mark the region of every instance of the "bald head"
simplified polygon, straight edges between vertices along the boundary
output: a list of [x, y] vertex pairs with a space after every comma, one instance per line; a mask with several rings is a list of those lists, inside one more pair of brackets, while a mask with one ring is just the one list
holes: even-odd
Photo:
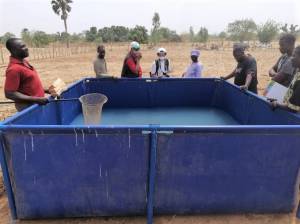
[[286, 54], [292, 55], [293, 50], [294, 50], [296, 39], [296, 37], [292, 34], [286, 33], [281, 35], [279, 41], [279, 49], [282, 54]]
[[237, 62], [238, 62], [242, 61], [245, 56], [245, 46], [242, 44], [235, 44], [233, 48], [233, 55]]
[[102, 45], [100, 45], [97, 47], [98, 57], [103, 59], [105, 56], [105, 47]]
[[10, 53], [14, 48], [16, 43], [14, 43], [22, 40], [19, 38], [9, 38], [6, 42], [6, 47], [9, 51]]
[[245, 46], [244, 44], [240, 43], [236, 43], [235, 45], [234, 43], [233, 50], [234, 51], [245, 52], [246, 47]]
[[291, 45], [294, 45], [296, 40], [296, 38], [293, 34], [287, 33], [283, 34], [280, 36], [280, 41], [284, 41]]
[[6, 47], [11, 54], [11, 56], [19, 59], [23, 59], [29, 56], [29, 52], [28, 49], [21, 39], [17, 38], [9, 38], [6, 42]]

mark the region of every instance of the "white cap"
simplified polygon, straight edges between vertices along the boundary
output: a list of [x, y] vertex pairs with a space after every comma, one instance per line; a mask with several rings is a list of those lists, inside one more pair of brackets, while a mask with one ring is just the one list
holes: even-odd
[[140, 44], [138, 42], [134, 41], [130, 43], [130, 48], [135, 50], [139, 50], [140, 48]]
[[157, 53], [167, 53], [166, 49], [164, 48], [159, 48], [157, 51]]

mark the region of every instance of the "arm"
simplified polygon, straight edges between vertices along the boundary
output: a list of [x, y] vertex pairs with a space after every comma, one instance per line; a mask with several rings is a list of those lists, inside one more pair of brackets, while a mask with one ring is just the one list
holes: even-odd
[[129, 68], [132, 73], [138, 75], [139, 73], [140, 64], [140, 60], [138, 58], [135, 64], [135, 62], [134, 62], [132, 58], [129, 58], [126, 62]]
[[252, 73], [248, 73], [246, 79], [245, 85], [239, 87], [243, 90], [247, 90], [248, 89], [253, 77]]
[[290, 74], [288, 74], [281, 72], [278, 73], [274, 72], [272, 78], [272, 80], [276, 81], [274, 82], [282, 83], [286, 80], [289, 75]]
[[273, 77], [277, 74], [274, 68], [274, 65], [269, 71], [269, 77]]
[[291, 60], [289, 58], [282, 66], [280, 70], [280, 72], [274, 73], [274, 77], [271, 79], [273, 80], [284, 85], [285, 84], [289, 84], [292, 79], [295, 69], [292, 64]]
[[284, 103], [279, 103], [276, 101], [270, 102], [271, 105], [273, 109], [279, 108], [292, 112], [300, 112], [300, 80], [294, 81], [293, 86], [291, 90], [291, 85], [289, 89], [288, 88], [287, 95], [288, 97], [286, 98]]
[[168, 58], [169, 62], [168, 73], [167, 71], [168, 74], [173, 72], [173, 67], [172, 67], [170, 59], [169, 60]]
[[276, 100], [274, 101], [269, 102], [269, 103], [273, 110], [276, 110], [274, 109], [278, 108], [292, 112], [296, 113], [297, 111], [289, 107], [288, 106], [287, 104], [283, 103], [278, 103]]
[[44, 97], [34, 97], [26, 95], [18, 91], [20, 85], [21, 79], [21, 73], [18, 71], [12, 70], [8, 70], [6, 74], [6, 77], [4, 86], [4, 90], [6, 98], [10, 99], [16, 102], [23, 103], [33, 103], [46, 104], [48, 101], [48, 99]]
[[276, 62], [275, 66], [274, 64], [273, 66], [269, 71], [269, 75], [270, 77], [274, 77], [277, 73], [276, 70], [277, 72], [278, 66], [278, 62], [279, 62], [281, 58]]
[[189, 65], [184, 72], [183, 71], [182, 78], [186, 77], [190, 67]]
[[31, 103], [46, 104], [48, 103], [48, 99], [45, 97], [36, 97], [28, 96], [19, 92], [15, 91], [9, 91], [5, 90], [5, 97], [19, 103]]
[[269, 75], [270, 77], [274, 77], [277, 73], [276, 72], [278, 67], [278, 63], [279, 59], [274, 66], [273, 64], [273, 66], [269, 71]]
[[135, 67], [136, 74], [139, 74], [140, 68], [140, 61], [142, 56], [140, 52], [137, 52], [136, 59], [136, 69]]
[[228, 75], [220, 78], [226, 80], [227, 80], [234, 77], [235, 75], [235, 71], [235, 70], [233, 71]]
[[199, 63], [195, 70], [194, 78], [195, 77], [197, 77], [201, 78], [202, 74], [202, 65]]
[[49, 89], [51, 88], [47, 89], [44, 89], [44, 92], [47, 94], [51, 94]]
[[[103, 73], [103, 69], [101, 69], [101, 68], [97, 63], [97, 61], [94, 61], [94, 71], [96, 75], [97, 78], [112, 78], [114, 79], [118, 77], [112, 76], [114, 75], [104, 74]], [[107, 65], [105, 61], [104, 66], [106, 73], [107, 73]]]
[[249, 87], [252, 81], [255, 77], [257, 73], [257, 65], [255, 60], [254, 59], [250, 61], [249, 60], [249, 64], [248, 62], [245, 68], [246, 70], [246, 77], [245, 84], [241, 86], [240, 87], [241, 90], [248, 90]]
[[155, 73], [156, 71], [156, 65], [155, 61], [154, 61], [151, 67], [150, 77], [155, 78], [156, 77]]

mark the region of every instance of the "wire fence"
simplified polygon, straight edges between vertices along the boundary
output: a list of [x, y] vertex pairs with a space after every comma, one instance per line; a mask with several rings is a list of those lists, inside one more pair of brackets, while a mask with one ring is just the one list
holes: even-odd
[[[79, 46], [67, 48], [65, 47], [59, 47], [51, 46], [53, 47], [39, 48], [29, 48], [30, 56], [30, 60], [38, 60], [51, 59], [59, 57], [67, 57], [72, 55], [83, 54], [94, 52], [96, 51], [96, 47], [94, 46]], [[6, 66], [9, 60], [9, 56], [10, 54], [7, 49], [1, 46], [0, 47], [0, 65], [1, 67]]]
[[[96, 44], [91, 44], [87, 45], [75, 45], [68, 48], [62, 45], [53, 45], [48, 47], [40, 48], [29, 48], [30, 56], [30, 60], [38, 60], [53, 59], [59, 57], [68, 57], [74, 55], [84, 54], [96, 52]], [[159, 45], [161, 46], [174, 48], [175, 47], [181, 47], [184, 45], [189, 45], [191, 49], [194, 48], [201, 50], [232, 51], [233, 42], [229, 41], [225, 41], [223, 42], [219, 41], [213, 42], [215, 41], [211, 41], [205, 44], [184, 42], [180, 43], [160, 43]], [[6, 66], [9, 61], [9, 55], [10, 55], [8, 51], [5, 47], [0, 45], [0, 68]], [[260, 45], [255, 42], [249, 44], [249, 50], [261, 49], [278, 50], [277, 43], [273, 43], [267, 46]], [[105, 44], [108, 49], [112, 50], [114, 48], [127, 48], [130, 43], [111, 43]], [[141, 47], [145, 50], [151, 50], [157, 47], [150, 44], [146, 44]]]

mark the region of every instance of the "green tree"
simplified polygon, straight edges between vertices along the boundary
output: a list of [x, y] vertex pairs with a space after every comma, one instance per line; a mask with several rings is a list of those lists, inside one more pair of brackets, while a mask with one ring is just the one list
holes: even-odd
[[300, 33], [300, 29], [297, 29], [298, 25], [290, 24], [290, 26], [287, 25], [289, 24], [286, 24], [282, 26], [281, 25], [280, 30], [285, 33], [290, 33], [296, 35], [294, 36], [298, 36]]
[[153, 29], [156, 30], [158, 30], [160, 27], [160, 17], [158, 13], [156, 12], [155, 12], [153, 17], [152, 20]]
[[265, 23], [258, 26], [257, 33], [258, 38], [260, 42], [266, 44], [271, 42], [278, 34], [279, 30], [279, 25], [274, 21], [270, 20]]
[[85, 34], [83, 33], [72, 33], [74, 34], [70, 35], [70, 41], [73, 42], [81, 42], [85, 41]]
[[23, 28], [25, 29], [22, 29], [21, 33], [21, 37], [24, 42], [28, 45], [31, 46], [32, 44], [32, 37], [30, 32], [27, 28]]
[[179, 42], [181, 41], [181, 37], [175, 32], [177, 31], [171, 30], [170, 29], [165, 27], [161, 27], [159, 30], [160, 36], [162, 39], [162, 41], [167, 42]]
[[32, 45], [35, 47], [43, 47], [49, 44], [50, 43], [50, 39], [48, 35], [49, 34], [47, 34], [43, 31], [36, 31], [32, 32]]
[[209, 36], [207, 28], [203, 27], [201, 27], [197, 35], [197, 38], [196, 38], [198, 42], [202, 43], [206, 43], [208, 40]]
[[101, 29], [98, 30], [98, 35], [102, 38], [103, 42], [121, 42], [128, 41], [129, 31], [130, 30], [126, 27], [122, 26], [112, 26], [110, 27], [105, 27]]
[[156, 45], [160, 40], [160, 31], [159, 33], [160, 25], [160, 17], [158, 13], [156, 12], [155, 12], [153, 17], [152, 20], [152, 26], [153, 26], [151, 30], [151, 39], [152, 43]]
[[98, 34], [97, 27], [90, 27], [90, 29], [85, 33], [86, 41], [91, 42], [97, 41], [96, 40], [99, 35]]
[[7, 40], [10, 38], [16, 37], [15, 36], [13, 33], [7, 32], [1, 37], [1, 42], [5, 45]]
[[[62, 20], [64, 21], [65, 32], [68, 33], [68, 28], [67, 23], [68, 13], [72, 12], [71, 11], [71, 6], [69, 4], [73, 2], [72, 0], [52, 0], [51, 3], [53, 11], [58, 15], [60, 15]], [[69, 40], [67, 40], [67, 47], [69, 47]]]
[[52, 34], [49, 35], [50, 42], [55, 42], [62, 41], [61, 37], [61, 33], [59, 32]]
[[102, 41], [106, 43], [108, 42], [112, 42], [114, 38], [113, 30], [109, 27], [105, 27], [103, 28], [98, 30], [98, 36], [101, 37]]
[[225, 40], [227, 37], [227, 33], [225, 31], [221, 31], [223, 32], [220, 32], [218, 36], [221, 40]]
[[148, 36], [147, 32], [148, 32], [146, 28], [144, 26], [140, 26], [139, 25], [135, 26], [135, 28], [131, 29], [130, 28], [129, 35], [129, 40], [134, 41], [136, 41], [140, 43], [148, 43]]
[[69, 33], [65, 32], [61, 32], [60, 38], [60, 42], [67, 43], [70, 41], [71, 37], [71, 35]]
[[240, 42], [253, 40], [252, 39], [255, 37], [257, 27], [255, 23], [252, 19], [246, 19], [242, 20], [237, 20], [233, 22], [228, 24], [227, 30], [230, 35], [230, 38], [235, 41], [240, 41]]
[[123, 42], [128, 40], [129, 30], [129, 29], [123, 26], [113, 26], [110, 28], [113, 36], [113, 41], [118, 42]]

